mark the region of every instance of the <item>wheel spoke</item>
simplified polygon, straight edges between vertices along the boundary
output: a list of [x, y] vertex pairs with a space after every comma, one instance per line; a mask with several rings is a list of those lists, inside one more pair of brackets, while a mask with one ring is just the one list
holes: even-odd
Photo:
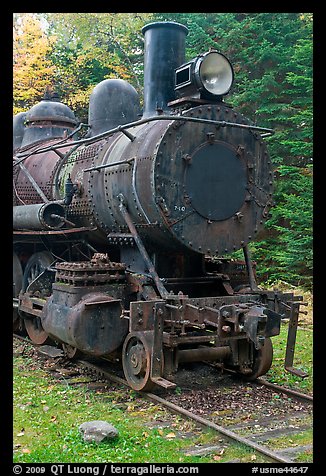
[[[23, 277], [22, 290], [25, 292], [30, 284], [53, 262], [53, 257], [50, 252], [45, 251], [35, 253], [31, 256], [26, 265]], [[28, 315], [25, 319], [25, 326], [27, 333], [32, 341], [37, 344], [42, 345], [46, 342], [49, 338], [48, 334], [44, 331], [40, 317]]]
[[[15, 252], [13, 252], [13, 296], [14, 298], [18, 298], [20, 292], [22, 287], [23, 273], [21, 264], [20, 260]], [[17, 307], [13, 307], [13, 328], [14, 332], [18, 331], [18, 330], [20, 326], [20, 318]]]

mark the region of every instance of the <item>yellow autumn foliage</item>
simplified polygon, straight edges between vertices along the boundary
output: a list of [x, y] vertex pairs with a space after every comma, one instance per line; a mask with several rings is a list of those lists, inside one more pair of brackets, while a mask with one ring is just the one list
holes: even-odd
[[13, 110], [14, 114], [27, 110], [38, 101], [42, 98], [47, 87], [54, 83], [55, 67], [48, 57], [55, 42], [55, 37], [48, 36], [43, 32], [41, 21], [32, 14], [26, 14], [20, 18], [20, 23], [15, 25], [13, 35], [13, 92], [14, 106]]

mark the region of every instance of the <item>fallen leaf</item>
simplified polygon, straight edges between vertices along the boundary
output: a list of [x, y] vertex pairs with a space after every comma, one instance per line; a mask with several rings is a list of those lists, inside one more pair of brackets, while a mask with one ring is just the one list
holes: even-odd
[[172, 431], [170, 434], [169, 432], [166, 436], [166, 438], [175, 438], [176, 436]]
[[52, 417], [51, 415], [50, 421], [54, 422], [55, 420], [56, 422], [57, 417], [53, 415]]

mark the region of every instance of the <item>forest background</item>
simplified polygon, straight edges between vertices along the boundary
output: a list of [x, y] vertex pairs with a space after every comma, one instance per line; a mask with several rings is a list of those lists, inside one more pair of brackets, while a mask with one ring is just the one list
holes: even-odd
[[274, 135], [266, 138], [274, 167], [275, 202], [264, 231], [251, 246], [252, 257], [257, 263], [257, 273], [259, 280], [270, 284], [281, 281], [311, 290], [313, 279], [313, 34], [313, 13], [14, 13], [13, 18], [13, 114], [25, 111], [42, 99], [46, 89], [50, 87], [58, 93], [62, 101], [70, 107], [81, 122], [87, 123], [89, 97], [95, 85], [106, 78], [120, 78], [132, 83], [142, 99], [144, 39], [140, 29], [149, 22], [166, 20], [180, 22], [190, 29], [186, 39], [186, 61], [213, 48], [223, 52], [233, 64], [236, 80], [226, 101], [258, 125], [274, 129]]

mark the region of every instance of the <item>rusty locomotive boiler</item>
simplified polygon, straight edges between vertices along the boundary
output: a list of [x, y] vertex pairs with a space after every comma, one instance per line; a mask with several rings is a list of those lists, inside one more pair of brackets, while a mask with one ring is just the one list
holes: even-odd
[[[279, 334], [281, 318], [290, 317], [285, 365], [288, 370], [302, 376], [302, 372], [292, 367], [300, 300], [291, 293], [264, 290], [257, 285], [248, 247], [263, 226], [272, 203], [272, 168], [264, 137], [273, 131], [255, 125], [223, 101], [233, 84], [233, 70], [228, 58], [214, 49], [185, 62], [186, 27], [173, 21], [147, 24], [143, 29], [145, 44], [144, 77], [144, 107], [141, 115], [137, 91], [128, 83], [118, 79], [104, 80], [94, 88], [90, 98], [88, 133], [81, 139], [78, 135], [82, 127], [71, 110], [52, 95], [14, 118], [13, 217], [13, 281], [14, 329], [26, 330], [33, 343], [43, 344], [50, 339], [63, 347], [67, 355], [72, 358], [80, 352], [91, 356], [120, 359], [128, 382], [135, 390], [147, 390], [156, 385], [173, 389], [175, 374], [181, 362], [212, 361], [251, 380], [266, 373], [272, 364], [273, 355], [271, 337]], [[244, 261], [227, 260], [224, 255], [243, 248]]]

